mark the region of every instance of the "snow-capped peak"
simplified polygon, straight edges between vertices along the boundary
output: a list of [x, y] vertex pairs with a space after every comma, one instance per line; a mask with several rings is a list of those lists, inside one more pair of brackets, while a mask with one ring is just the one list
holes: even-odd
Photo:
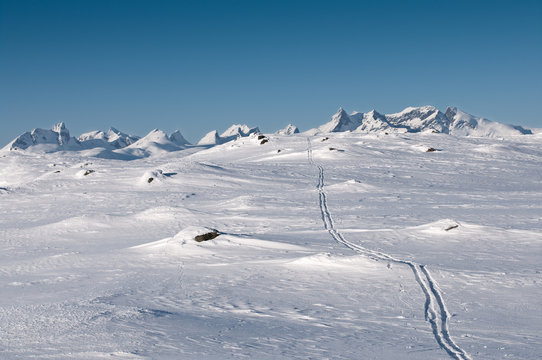
[[349, 131], [353, 130], [361, 124], [356, 121], [352, 121], [352, 120], [344, 109], [341, 106], [336, 113], [332, 117], [331, 121], [327, 123], [322, 125], [318, 128], [318, 132], [326, 133], [329, 132], [336, 132]]
[[285, 128], [278, 130], [276, 133], [280, 135], [292, 135], [298, 133], [299, 133], [299, 129], [295, 126], [291, 124], [288, 124]]
[[68, 130], [64, 122], [60, 122], [53, 126], [52, 131], [58, 133], [58, 141], [59, 145], [63, 145], [68, 143], [70, 139], [70, 135]]
[[251, 134], [259, 132], [259, 127], [251, 128], [246, 125], [235, 124], [231, 126], [219, 136], [218, 132], [215, 130], [208, 133], [198, 142], [198, 145], [213, 145], [222, 144], [236, 139], [240, 137], [245, 137]]
[[63, 149], [69, 146], [78, 146], [78, 141], [74, 138], [70, 138], [70, 135], [65, 123], [61, 122], [53, 126], [51, 130], [38, 128], [33, 129], [31, 132], [26, 132], [20, 135], [7, 145], [3, 149], [16, 150], [23, 150], [36, 145], [42, 145], [40, 149], [47, 151], [53, 151]]
[[178, 130], [176, 130], [169, 136], [169, 140], [175, 144], [181, 146], [187, 145], [190, 144], [184, 137], [180, 131]]
[[212, 130], [214, 131], [211, 131], [205, 135], [198, 141], [197, 145], [215, 145], [220, 143], [220, 137], [218, 134], [217, 130]]

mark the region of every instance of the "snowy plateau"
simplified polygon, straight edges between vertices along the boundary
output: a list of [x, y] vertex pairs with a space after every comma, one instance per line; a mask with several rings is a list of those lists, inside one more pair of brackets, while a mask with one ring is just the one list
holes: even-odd
[[177, 131], [170, 135], [156, 129], [143, 137], [129, 135], [113, 128], [72, 137], [62, 122], [51, 130], [35, 129], [16, 138], [0, 151], [0, 359], [541, 359], [542, 347], [542, 133], [475, 117], [453, 107], [442, 112], [428, 105], [386, 115], [375, 112], [346, 114], [341, 108], [328, 123], [302, 133], [293, 125], [268, 135], [245, 125], [234, 125], [220, 134], [214, 130], [193, 146]]

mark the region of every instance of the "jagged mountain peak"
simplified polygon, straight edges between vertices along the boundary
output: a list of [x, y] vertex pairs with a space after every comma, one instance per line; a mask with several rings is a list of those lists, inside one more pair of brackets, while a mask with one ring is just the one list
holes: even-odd
[[299, 133], [299, 129], [295, 126], [291, 124], [288, 124], [286, 127], [277, 131], [276, 134], [283, 135], [292, 135], [298, 133]]
[[246, 125], [235, 124], [226, 129], [222, 134], [218, 135], [218, 131], [214, 130], [208, 133], [202, 138], [198, 141], [197, 145], [216, 145], [225, 143], [236, 139], [240, 137], [245, 137], [250, 135], [254, 133], [259, 133], [259, 128], [257, 127], [251, 128]]
[[3, 148], [5, 149], [12, 150], [24, 150], [34, 146], [39, 145], [41, 150], [48, 151], [53, 151], [61, 149], [65, 149], [68, 147], [78, 145], [78, 141], [74, 138], [70, 138], [70, 134], [64, 122], [60, 122], [52, 126], [51, 130], [47, 129], [36, 128], [29, 132], [25, 132], [16, 138]]
[[341, 106], [336, 113], [332, 117], [331, 121], [327, 123], [320, 126], [316, 131], [324, 133], [331, 132], [338, 132], [349, 131], [353, 130], [360, 125], [359, 119], [353, 120]]
[[182, 146], [190, 144], [189, 141], [186, 140], [180, 131], [181, 130], [176, 130], [169, 136], [169, 140], [176, 144], [177, 145]]
[[219, 136], [223, 137], [226, 137], [239, 135], [243, 136], [244, 135], [248, 135], [251, 129], [245, 124], [235, 124], [233, 125], [232, 125]]
[[217, 130], [212, 130], [205, 135], [198, 141], [197, 145], [215, 145], [220, 143], [220, 137]]
[[64, 122], [60, 122], [54, 125], [53, 124], [52, 130], [59, 133], [67, 130], [66, 126]]

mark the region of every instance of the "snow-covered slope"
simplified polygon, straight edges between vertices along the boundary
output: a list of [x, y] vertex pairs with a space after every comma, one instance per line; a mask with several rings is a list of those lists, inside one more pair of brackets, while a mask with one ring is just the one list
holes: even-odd
[[[398, 359], [416, 360], [451, 359], [539, 359], [542, 352], [542, 205], [542, 150], [539, 136], [518, 136], [502, 139], [410, 133], [385, 135], [380, 133], [339, 132], [315, 136], [268, 135], [263, 145], [256, 135], [213, 147], [196, 146], [129, 161], [89, 158], [84, 151], [45, 153], [10, 151], [0, 156], [0, 359]], [[154, 130], [139, 143], [142, 148], [170, 146], [171, 137]], [[218, 237], [198, 243], [194, 237], [218, 230]], [[384, 122], [377, 113], [371, 119]]]
[[454, 107], [449, 107], [446, 111], [446, 116], [450, 123], [450, 133], [454, 135], [470, 136], [468, 135], [479, 136], [502, 137], [524, 134], [532, 134], [532, 130], [525, 129], [520, 126], [507, 125], [471, 115], [464, 112]]
[[127, 147], [114, 151], [120, 154], [127, 154], [139, 157], [153, 155], [159, 153], [177, 151], [184, 148], [188, 143], [179, 131], [174, 132], [170, 137], [163, 131], [158, 129], [154, 129], [145, 136]]
[[432, 106], [424, 106], [422, 107], [409, 107], [398, 113], [383, 115], [373, 110], [367, 113], [355, 112], [349, 115], [341, 108], [332, 117], [331, 121], [322, 125], [317, 128], [309, 130], [304, 133], [309, 135], [336, 132], [353, 131], [363, 133], [418, 132], [433, 132], [466, 136], [499, 137], [527, 134], [531, 134], [530, 130], [517, 126], [503, 124], [470, 115], [456, 108], [448, 108], [445, 113]]

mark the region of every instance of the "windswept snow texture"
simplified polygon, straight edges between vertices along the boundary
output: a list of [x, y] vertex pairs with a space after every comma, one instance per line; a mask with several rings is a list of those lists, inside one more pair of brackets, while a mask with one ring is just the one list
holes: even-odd
[[[239, 137], [223, 145], [182, 149], [182, 145], [156, 130], [142, 139], [153, 156], [127, 161], [86, 156], [84, 151], [46, 153], [7, 151], [0, 156], [0, 359], [229, 359], [238, 358], [261, 359], [539, 359], [542, 350], [542, 150], [539, 136], [511, 136], [503, 140], [485, 137], [456, 137], [435, 133], [389, 133], [334, 132], [315, 136], [267, 134], [268, 142], [262, 145], [257, 136]], [[391, 117], [370, 113], [374, 126], [391, 126]], [[219, 237], [195, 243], [193, 237], [217, 229]], [[416, 115], [444, 128], [439, 116]], [[173, 144], [180, 148], [174, 152], [162, 151]], [[471, 122], [457, 111], [457, 121]], [[414, 122], [402, 121], [406, 129], [415, 127]], [[339, 116], [337, 126], [346, 124]]]

